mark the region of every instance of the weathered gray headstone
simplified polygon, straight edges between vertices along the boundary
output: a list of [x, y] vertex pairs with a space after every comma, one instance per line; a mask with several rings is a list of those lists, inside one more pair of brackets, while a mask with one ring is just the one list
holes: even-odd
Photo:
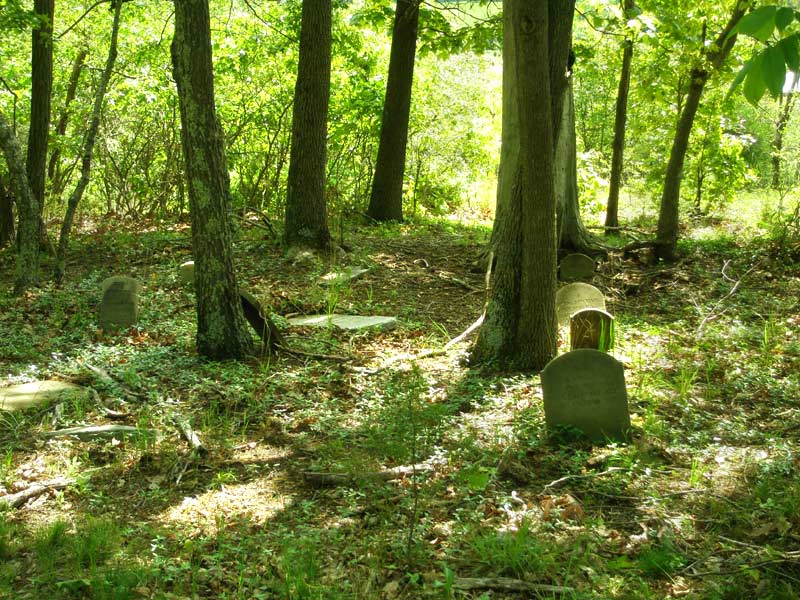
[[324, 327], [333, 326], [345, 330], [377, 329], [388, 330], [393, 329], [397, 324], [397, 320], [395, 317], [383, 316], [361, 316], [351, 315], [327, 314], [325, 315], [308, 315], [299, 317], [295, 317], [288, 319], [289, 324], [293, 326]]
[[582, 283], [571, 283], [559, 289], [556, 294], [556, 310], [559, 327], [565, 325], [573, 314], [583, 309], [590, 308], [605, 310], [606, 306], [603, 294], [600, 290], [590, 284]]
[[581, 310], [573, 314], [570, 319], [570, 349], [590, 348], [606, 352], [613, 348], [615, 331], [614, 326], [615, 321], [612, 315], [603, 310], [589, 308]]
[[327, 286], [342, 285], [356, 279], [362, 275], [368, 272], [368, 269], [355, 266], [349, 266], [339, 271], [333, 271], [323, 275], [320, 279], [320, 284]]
[[606, 353], [590, 349], [579, 349], [560, 356], [550, 362], [541, 373], [546, 425], [550, 431], [559, 426], [571, 426], [581, 431], [594, 442], [609, 439], [622, 441], [626, 438], [630, 425], [623, 365]]
[[103, 292], [99, 315], [99, 327], [104, 330], [111, 330], [130, 327], [138, 321], [138, 294], [142, 287], [140, 282], [133, 278], [122, 276], [115, 276], [105, 279], [101, 284]]
[[585, 254], [577, 253], [568, 255], [562, 259], [559, 268], [560, 279], [567, 282], [578, 281], [590, 281], [594, 275], [595, 269], [595, 260]]
[[194, 282], [194, 261], [186, 261], [179, 266], [179, 281], [184, 285], [193, 286]]
[[37, 381], [0, 388], [0, 410], [13, 411], [38, 406], [61, 399], [70, 394], [85, 392], [85, 388], [69, 383], [52, 380]]

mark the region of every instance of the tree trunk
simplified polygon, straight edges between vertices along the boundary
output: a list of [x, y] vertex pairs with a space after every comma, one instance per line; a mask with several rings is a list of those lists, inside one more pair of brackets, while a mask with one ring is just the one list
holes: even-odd
[[298, 69], [293, 110], [291, 153], [288, 176], [285, 224], [285, 240], [287, 244], [305, 246], [325, 250], [330, 249], [331, 239], [327, 222], [325, 188], [326, 176], [327, 117], [330, 92], [331, 52], [331, 0], [305, 0], [303, 4]]
[[[633, 51], [633, 41], [627, 38], [623, 43], [623, 51], [621, 71], [616, 101], [615, 114], [614, 134], [612, 146], [612, 157], [610, 174], [609, 191], [605, 223], [605, 228], [619, 228], [618, 211], [623, 165], [628, 101]], [[634, 0], [622, 0], [624, 16], [635, 7]], [[606, 230], [606, 234], [612, 233], [610, 230]]]
[[411, 101], [419, 12], [419, 0], [398, 0], [395, 14], [387, 84], [383, 113], [379, 147], [367, 215], [377, 221], [403, 221], [402, 200], [406, 148]]
[[503, 80], [503, 109], [513, 111], [503, 117], [501, 163], [494, 233], [496, 264], [486, 316], [471, 356], [472, 364], [487, 363], [505, 369], [541, 370], [555, 355], [557, 338], [555, 307], [557, 238], [554, 165], [555, 151], [562, 116], [563, 95], [567, 84], [566, 73], [574, 4], [573, 0], [550, 0], [546, 3], [523, 0], [508, 0], [504, 3]]
[[[784, 132], [789, 121], [793, 107], [795, 98], [795, 94], [792, 91], [779, 97], [779, 116], [776, 125], [772, 143], [772, 188], [779, 191], [781, 187], [781, 168]], [[797, 82], [797, 74], [792, 79], [792, 85], [790, 90], [793, 90]]]
[[175, 31], [171, 49], [174, 75], [177, 85], [181, 115], [182, 145], [186, 169], [192, 225], [192, 242], [195, 266], [194, 273], [198, 323], [197, 348], [200, 355], [213, 359], [239, 358], [252, 354], [255, 348], [244, 317], [233, 264], [230, 217], [231, 200], [222, 129], [216, 115], [214, 96], [210, 27], [208, 0], [175, 0]]
[[694, 67], [691, 71], [689, 89], [677, 125], [667, 167], [661, 201], [656, 240], [654, 248], [656, 257], [667, 261], [675, 259], [679, 229], [680, 188], [685, 157], [688, 147], [689, 139], [704, 87], [711, 75], [710, 69], [718, 71], [731, 51], [736, 41], [736, 34], [730, 34], [739, 21], [749, 9], [749, 3], [737, 1], [729, 21], [713, 43], [707, 47], [704, 58], [709, 68]]
[[[31, 110], [28, 137], [26, 168], [30, 189], [37, 203], [36, 228], [37, 239], [45, 249], [50, 247], [42, 216], [45, 198], [45, 180], [51, 109], [51, 100], [53, 76], [53, 50], [52, 37], [54, 13], [54, 0], [34, 0], [34, 11], [42, 20], [40, 25], [32, 30], [31, 78]], [[20, 223], [20, 235], [26, 235], [29, 228]], [[20, 210], [20, 219], [28, 218]]]
[[82, 151], [82, 164], [80, 177], [72, 193], [69, 198], [60, 233], [54, 270], [54, 281], [60, 284], [64, 277], [66, 254], [69, 240], [69, 236], [77, 207], [89, 182], [94, 145], [99, 128], [102, 109], [107, 88], [117, 56], [117, 42], [119, 30], [122, 1], [115, 2], [109, 50], [105, 66], [96, 93], [92, 112]]
[[0, 113], [0, 148], [4, 155], [9, 173], [11, 188], [15, 197], [18, 209], [20, 226], [19, 239], [14, 288], [15, 294], [20, 294], [32, 285], [36, 283], [38, 274], [38, 260], [37, 215], [39, 214], [37, 201], [31, 190], [18, 141], [4, 115]]
[[14, 231], [13, 194], [9, 186], [0, 177], [0, 248], [4, 247], [12, 242], [14, 238]]

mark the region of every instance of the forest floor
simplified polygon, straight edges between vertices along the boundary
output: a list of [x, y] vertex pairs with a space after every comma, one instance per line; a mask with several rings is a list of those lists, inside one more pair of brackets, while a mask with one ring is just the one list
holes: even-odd
[[[260, 228], [243, 228], [235, 244], [242, 285], [268, 306], [287, 335], [286, 344], [308, 355], [284, 353], [243, 362], [208, 362], [195, 355], [193, 294], [178, 282], [178, 265], [191, 257], [188, 228], [83, 233], [74, 240], [65, 287], [47, 284], [15, 299], [8, 292], [14, 257], [8, 248], [0, 256], [0, 386], [45, 378], [69, 381], [93, 389], [52, 406], [0, 414], [0, 496], [61, 476], [75, 482], [0, 513], [0, 598], [72, 598], [403, 599], [408, 598], [798, 598], [800, 585], [800, 253], [759, 232], [745, 234], [735, 222], [697, 223], [685, 232], [678, 263], [658, 266], [613, 252], [595, 278], [617, 320], [615, 357], [624, 364], [633, 429], [630, 444], [595, 445], [547, 439], [539, 376], [481, 373], [463, 364], [473, 337], [444, 351], [444, 345], [478, 319], [485, 301], [483, 276], [469, 271], [490, 230], [441, 222], [352, 229], [345, 236], [351, 251], [339, 264], [369, 267], [368, 273], [346, 285], [323, 287], [318, 278], [336, 265], [326, 259], [288, 258]], [[96, 330], [100, 280], [120, 273], [142, 280], [139, 324], [115, 336]], [[347, 333], [331, 329], [288, 329], [282, 316], [320, 312], [398, 316], [400, 324], [395, 330]], [[42, 436], [53, 429], [110, 423], [157, 430], [159, 436], [90, 441]], [[173, 423], [176, 416], [189, 423], [208, 451], [195, 453]], [[438, 349], [428, 358], [386, 361]]]

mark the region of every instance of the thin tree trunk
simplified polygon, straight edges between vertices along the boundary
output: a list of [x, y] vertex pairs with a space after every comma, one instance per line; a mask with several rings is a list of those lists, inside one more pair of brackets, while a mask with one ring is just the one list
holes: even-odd
[[[53, 74], [53, 50], [52, 37], [54, 13], [54, 0], [34, 0], [34, 11], [41, 19], [41, 24], [32, 30], [31, 78], [31, 103], [30, 126], [28, 134], [26, 169], [31, 192], [37, 201], [37, 236], [43, 249], [50, 247], [42, 216], [45, 198], [45, 179], [50, 123]], [[20, 235], [28, 231], [28, 227], [20, 224]], [[20, 218], [26, 218], [21, 211]]]
[[213, 359], [239, 358], [252, 354], [255, 349], [244, 316], [233, 263], [230, 217], [231, 206], [230, 187], [222, 130], [215, 109], [209, 11], [208, 0], [175, 0], [175, 31], [171, 49], [174, 75], [177, 85], [181, 116], [182, 145], [187, 177], [192, 225], [192, 242], [195, 266], [194, 282], [197, 310], [197, 348], [200, 355]]
[[56, 283], [60, 284], [64, 278], [66, 254], [68, 246], [70, 232], [77, 207], [89, 182], [94, 146], [99, 127], [102, 110], [106, 92], [117, 56], [117, 44], [120, 22], [122, 1], [116, 1], [114, 11], [109, 50], [104, 70], [101, 76], [96, 93], [92, 112], [82, 152], [82, 165], [80, 177], [72, 193], [69, 198], [60, 233], [54, 270], [54, 279]]
[[409, 121], [419, 14], [419, 0], [398, 0], [395, 15], [386, 92], [384, 104], [379, 147], [367, 215], [377, 221], [403, 221], [402, 196]]
[[295, 244], [325, 250], [330, 249], [331, 239], [327, 223], [326, 190], [327, 120], [330, 90], [331, 52], [331, 0], [304, 0], [302, 8], [302, 18], [298, 70], [293, 111], [291, 152], [288, 176], [285, 227], [285, 242], [290, 245]]
[[9, 186], [0, 177], [0, 248], [4, 247], [13, 241], [15, 229], [14, 224], [13, 201], [13, 194]]
[[[615, 228], [619, 226], [618, 214], [619, 200], [623, 168], [627, 112], [633, 52], [633, 41], [627, 38], [623, 43], [623, 52], [621, 70], [615, 109], [615, 120], [609, 188], [609, 192], [605, 222], [605, 228]], [[622, 0], [623, 6], [623, 14], [627, 15], [628, 11], [632, 10], [635, 5], [634, 0]], [[610, 230], [606, 230], [606, 234], [612, 233]]]
[[557, 237], [554, 165], [555, 151], [562, 116], [563, 95], [567, 84], [566, 71], [574, 3], [570, 0], [551, 0], [547, 3], [507, 0], [504, 6], [503, 77], [503, 108], [514, 112], [503, 115], [503, 135], [494, 236], [496, 263], [486, 316], [470, 359], [473, 364], [490, 364], [503, 368], [540, 370], [555, 356], [557, 340], [555, 306]]
[[654, 248], [656, 257], [666, 260], [673, 260], [676, 252], [679, 229], [680, 188], [685, 158], [688, 147], [689, 139], [704, 87], [711, 75], [710, 69], [716, 71], [720, 69], [736, 42], [736, 33], [731, 33], [739, 21], [749, 9], [749, 3], [737, 1], [730, 18], [723, 30], [711, 45], [705, 55], [709, 68], [694, 67], [691, 71], [689, 89], [677, 125], [670, 154], [662, 193], [656, 240]]
[[14, 292], [20, 294], [37, 282], [38, 272], [38, 249], [37, 226], [38, 205], [36, 199], [32, 194], [20, 148], [18, 141], [4, 115], [0, 113], [0, 148], [4, 155], [9, 172], [11, 188], [15, 196], [18, 209], [20, 226], [19, 239], [19, 246], [17, 255]]
[[[790, 118], [795, 101], [795, 94], [791, 91], [789, 93], [779, 97], [779, 115], [776, 125], [772, 143], [772, 188], [779, 191], [781, 187], [781, 166], [782, 158], [784, 133]], [[792, 87], [789, 89], [793, 90], [796, 84], [798, 76], [796, 74], [792, 81]]]

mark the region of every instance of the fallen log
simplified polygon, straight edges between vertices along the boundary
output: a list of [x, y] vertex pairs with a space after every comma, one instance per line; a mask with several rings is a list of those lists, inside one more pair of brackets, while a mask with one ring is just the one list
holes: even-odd
[[75, 479], [61, 478], [57, 478], [43, 482], [34, 483], [29, 487], [17, 493], [5, 495], [0, 497], [0, 507], [17, 508], [29, 501], [51, 490], [63, 489], [75, 483]]
[[459, 578], [457, 577], [453, 583], [453, 588], [466, 591], [470, 590], [489, 589], [501, 591], [516, 592], [524, 592], [536, 594], [567, 594], [575, 592], [574, 588], [554, 585], [533, 583], [517, 579], [501, 577], [495, 578]]

